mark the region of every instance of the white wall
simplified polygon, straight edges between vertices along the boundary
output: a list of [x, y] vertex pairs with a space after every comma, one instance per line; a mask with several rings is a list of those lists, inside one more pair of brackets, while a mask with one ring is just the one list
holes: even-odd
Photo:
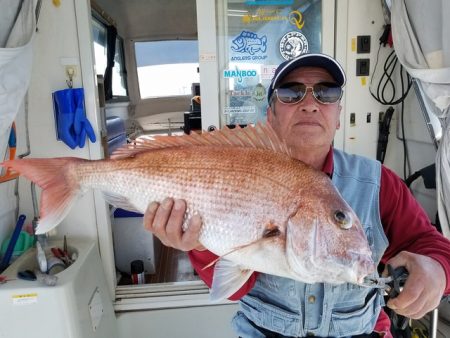
[[[336, 43], [336, 54], [339, 61], [343, 63], [347, 77], [347, 83], [344, 89], [343, 107], [341, 114], [341, 128], [338, 137], [343, 138], [337, 146], [350, 153], [362, 155], [372, 158], [376, 158], [376, 152], [378, 133], [378, 115], [380, 111], [386, 111], [385, 107], [372, 98], [369, 91], [370, 78], [373, 74], [375, 62], [379, 44], [378, 40], [383, 29], [384, 21], [380, 2], [368, 0], [338, 0]], [[357, 53], [354, 44], [358, 35], [371, 35], [371, 53]], [[370, 59], [370, 76], [362, 77], [356, 76], [356, 59], [366, 59]], [[353, 112], [355, 116], [356, 124], [350, 124], [350, 117]], [[367, 113], [371, 113], [371, 123], [366, 122]], [[388, 50], [383, 50], [380, 54], [380, 58], [383, 59]]]
[[[80, 54], [74, 5], [74, 1], [62, 1], [58, 8], [48, 1], [43, 1], [38, 24], [38, 30], [35, 36], [34, 47], [34, 56], [31, 83], [29, 90], [29, 116], [31, 152], [30, 157], [54, 157], [71, 156], [85, 158], [90, 158], [89, 147], [91, 146], [88, 141], [83, 149], [77, 148], [73, 150], [62, 142], [56, 140], [56, 133], [52, 102], [52, 92], [67, 88], [64, 63], [69, 59], [73, 59], [77, 66], [77, 75], [74, 79], [74, 87], [81, 87], [82, 83], [80, 63]], [[96, 238], [97, 234], [95, 223], [95, 210], [92, 192], [80, 199], [59, 227], [59, 235], [63, 235]], [[30, 182], [24, 179], [20, 179], [20, 193], [21, 199], [20, 210], [28, 215], [31, 220], [33, 214], [30, 190]]]
[[[373, 75], [372, 91], [376, 91], [378, 81], [380, 77], [384, 63], [392, 48], [387, 47], [381, 47], [376, 73], [374, 73], [379, 45], [379, 39], [383, 30], [384, 20], [380, 1], [366, 0], [339, 0], [337, 13], [336, 55], [339, 61], [343, 63], [347, 76], [347, 84], [344, 89], [343, 109], [341, 115], [341, 130], [337, 132], [336, 147], [341, 148], [350, 153], [358, 154], [372, 158], [376, 158], [376, 152], [379, 133], [379, 112], [385, 112], [388, 107], [377, 102], [371, 95], [369, 91], [370, 80]], [[435, 152], [413, 89], [412, 88], [405, 104], [405, 127], [412, 169], [412, 173], [434, 162]], [[400, 105], [394, 107], [395, 111], [392, 120], [387, 151], [384, 164], [403, 178], [403, 145], [397, 138], [396, 132], [400, 117]], [[426, 190], [420, 178], [413, 186], [413, 191], [416, 197], [428, 213], [430, 219], [434, 221], [436, 210], [435, 190]], [[358, 35], [371, 35], [371, 52], [367, 54], [357, 54], [353, 44]], [[356, 77], [356, 58], [370, 58], [370, 77]], [[355, 114], [356, 120], [355, 124], [350, 123], [351, 112]], [[371, 123], [366, 122], [367, 113], [371, 113]], [[398, 82], [396, 89], [398, 98], [400, 87]]]

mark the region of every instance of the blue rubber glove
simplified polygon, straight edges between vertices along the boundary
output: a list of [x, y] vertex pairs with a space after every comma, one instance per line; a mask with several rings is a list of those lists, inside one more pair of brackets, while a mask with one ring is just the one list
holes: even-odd
[[80, 148], [84, 147], [86, 136], [88, 136], [92, 143], [96, 141], [95, 133], [85, 114], [84, 101], [84, 93], [82, 88], [78, 88], [74, 89], [67, 89], [54, 92], [53, 96], [55, 115], [57, 127], [57, 132], [58, 138], [67, 144], [70, 148], [75, 149], [78, 145]]
[[75, 89], [73, 94], [75, 103], [75, 107], [74, 129], [77, 136], [77, 143], [80, 148], [84, 148], [86, 137], [87, 135], [93, 144], [96, 140], [95, 133], [91, 125], [86, 117], [84, 105], [84, 92], [82, 88], [77, 88], [79, 89]]

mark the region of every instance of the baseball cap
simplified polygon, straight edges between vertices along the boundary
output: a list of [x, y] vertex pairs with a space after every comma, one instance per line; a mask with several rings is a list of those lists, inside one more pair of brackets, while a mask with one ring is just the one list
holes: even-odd
[[277, 68], [268, 90], [267, 97], [269, 102], [274, 90], [277, 88], [283, 78], [292, 71], [300, 67], [318, 67], [326, 69], [334, 79], [339, 86], [345, 85], [346, 81], [346, 75], [341, 65], [333, 58], [325, 54], [315, 53], [307, 53], [281, 63]]

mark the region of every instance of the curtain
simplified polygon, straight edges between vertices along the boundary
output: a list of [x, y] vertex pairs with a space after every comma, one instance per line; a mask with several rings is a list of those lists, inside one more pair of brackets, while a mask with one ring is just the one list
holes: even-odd
[[115, 54], [116, 50], [116, 45], [117, 31], [115, 27], [111, 25], [107, 27], [107, 65], [104, 76], [105, 99], [108, 100], [113, 97], [112, 86], [112, 73], [114, 65]]
[[450, 239], [450, 107], [450, 41], [448, 37], [450, 33], [450, 0], [393, 0], [391, 10], [391, 21], [394, 46], [398, 59], [412, 77], [418, 81], [424, 95], [423, 99], [429, 102], [433, 113], [439, 118], [442, 128], [442, 134], [436, 158], [436, 178], [438, 211], [442, 229], [445, 236]]
[[0, 6], [1, 10], [0, 17], [0, 161], [3, 161], [8, 142], [11, 125], [14, 120], [23, 101], [29, 85], [31, 73], [32, 59], [32, 42], [36, 24], [35, 10], [36, 6], [36, 1], [26, 0], [22, 1], [12, 0], [0, 0]]

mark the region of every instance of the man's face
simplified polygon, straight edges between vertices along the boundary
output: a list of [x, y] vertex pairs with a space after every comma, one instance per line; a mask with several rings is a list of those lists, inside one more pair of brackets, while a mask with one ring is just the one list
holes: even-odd
[[[267, 118], [269, 123], [281, 139], [285, 140], [289, 147], [293, 147], [295, 151], [307, 150], [309, 148], [322, 148], [327, 150], [331, 144], [336, 131], [340, 125], [339, 119], [341, 107], [339, 101], [331, 104], [322, 104], [315, 99], [310, 88], [303, 100], [295, 104], [284, 104], [278, 101], [274, 94], [273, 100], [274, 104], [269, 107], [267, 113]], [[330, 82], [335, 83], [334, 79], [325, 69], [316, 67], [303, 67], [295, 70], [290, 73], [281, 81], [280, 85], [290, 82], [294, 82], [303, 83], [309, 87], [322, 82]]]

